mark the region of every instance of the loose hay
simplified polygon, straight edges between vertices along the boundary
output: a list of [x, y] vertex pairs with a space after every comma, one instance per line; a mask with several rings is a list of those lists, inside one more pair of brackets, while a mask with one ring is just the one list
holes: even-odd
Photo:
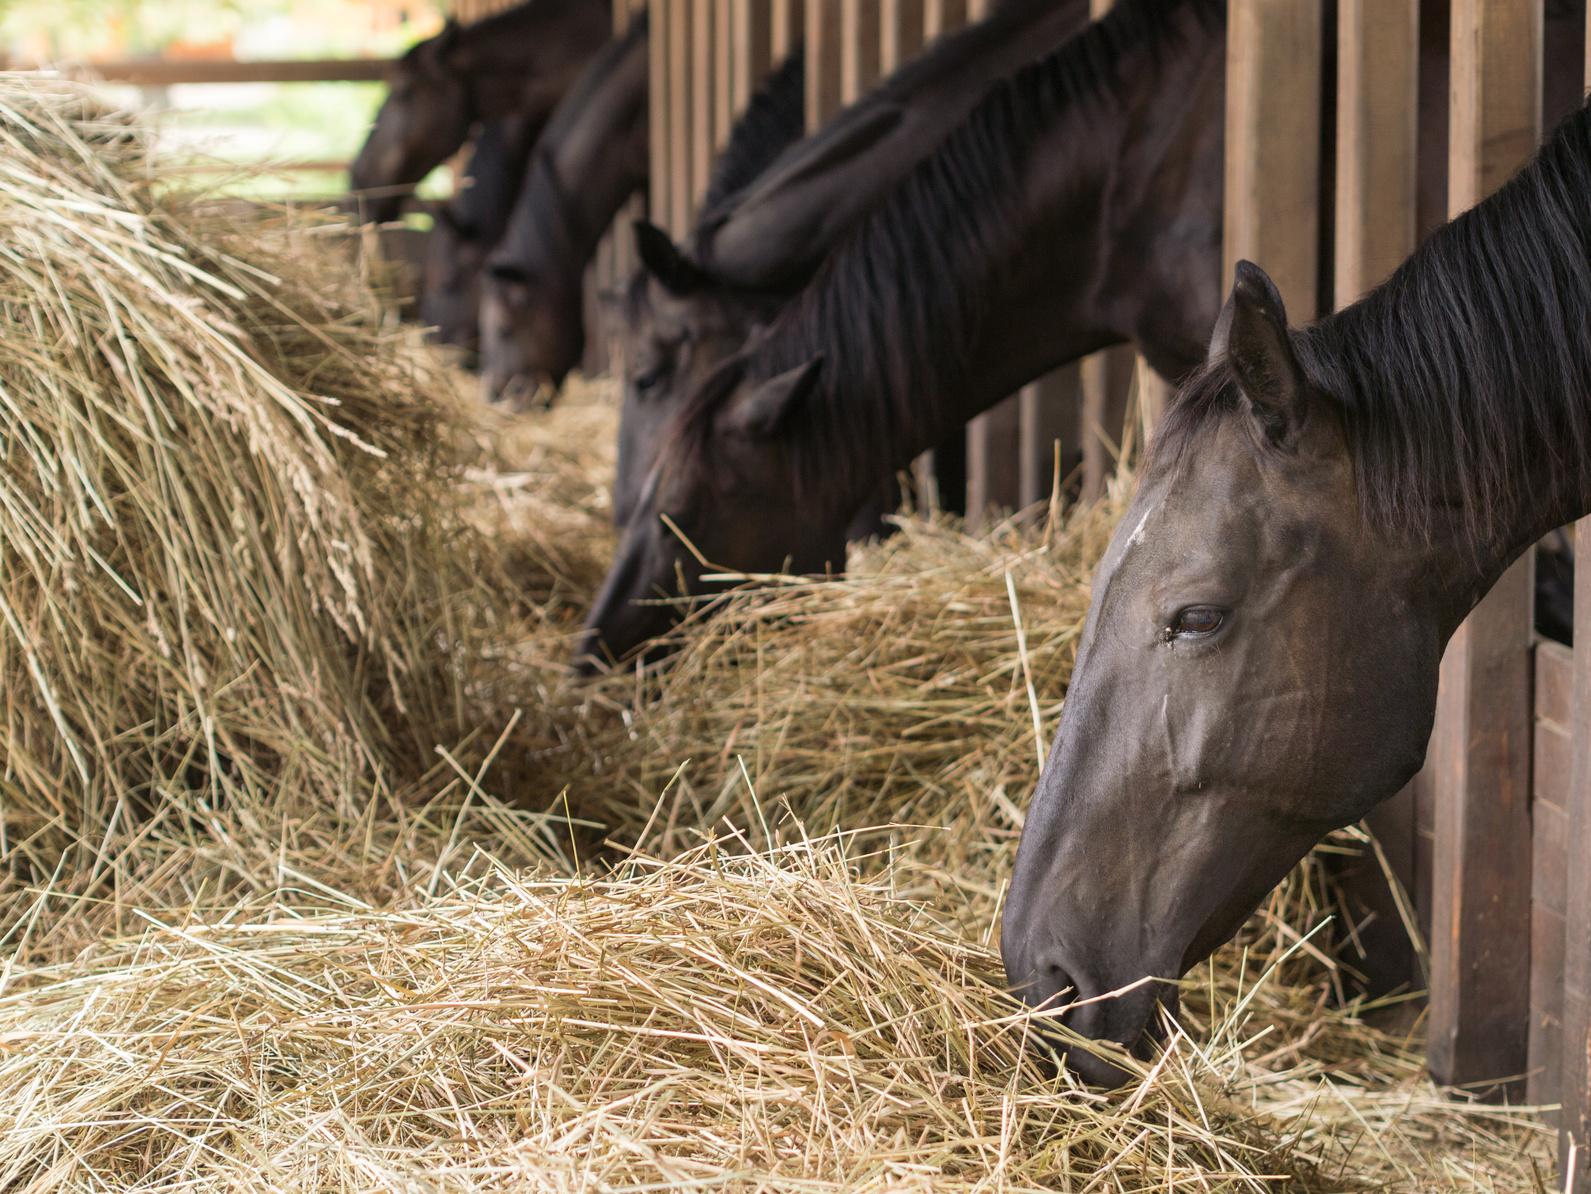
[[1244, 1062], [1244, 1039], [1255, 1035], [1241, 998], [1222, 1005], [1214, 1033], [1200, 1046], [1182, 1037], [1124, 1093], [1108, 1097], [1051, 1076], [1039, 1062], [1026, 1015], [1003, 993], [997, 955], [951, 934], [881, 884], [860, 882], [835, 841], [800, 843], [771, 855], [726, 855], [714, 845], [607, 880], [533, 880], [500, 871], [402, 911], [156, 927], [137, 941], [103, 944], [90, 972], [68, 966], [44, 986], [0, 1001], [0, 1186], [32, 1178], [30, 1189], [179, 1188], [219, 1180], [236, 1190], [1084, 1190], [1340, 1188], [1350, 1162], [1357, 1180], [1400, 1177], [1429, 1148], [1447, 1167], [1416, 1175], [1422, 1188], [1477, 1188], [1495, 1173], [1473, 1173], [1461, 1147], [1431, 1148], [1456, 1132], [1516, 1154], [1542, 1131], [1501, 1108], [1454, 1109], [1407, 1082], [1385, 1095], [1333, 1091]]
[[311, 222], [256, 223], [170, 195], [143, 128], [64, 85], [3, 75], [0, 96], [0, 418], [5, 433], [0, 485], [0, 749], [4, 762], [0, 824], [0, 933], [47, 956], [62, 901], [88, 895], [124, 907], [242, 886], [266, 893], [293, 867], [316, 873], [352, 861], [340, 842], [359, 839], [367, 867], [409, 836], [375, 805], [416, 784], [440, 762], [435, 752], [493, 719], [473, 698], [489, 683], [479, 643], [509, 582], [484, 542], [467, 534], [453, 486], [462, 458], [442, 426], [451, 416], [418, 357], [326, 233]]

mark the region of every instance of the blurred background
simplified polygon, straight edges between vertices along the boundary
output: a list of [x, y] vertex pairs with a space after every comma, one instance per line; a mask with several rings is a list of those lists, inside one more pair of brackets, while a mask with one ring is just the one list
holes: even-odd
[[[167, 146], [189, 159], [192, 172], [240, 195], [262, 199], [309, 198], [338, 194], [346, 187], [345, 166], [356, 152], [385, 93], [378, 63], [441, 29], [448, 6], [444, 0], [0, 0], [0, 44], [10, 69], [50, 66], [102, 77], [118, 101], [157, 110]], [[420, 187], [422, 197], [443, 198], [452, 192], [453, 170], [441, 166]], [[264, 162], [274, 166], [268, 174], [228, 180], [229, 164], [254, 166]], [[261, 79], [253, 75], [333, 75], [341, 73], [364, 78]]]

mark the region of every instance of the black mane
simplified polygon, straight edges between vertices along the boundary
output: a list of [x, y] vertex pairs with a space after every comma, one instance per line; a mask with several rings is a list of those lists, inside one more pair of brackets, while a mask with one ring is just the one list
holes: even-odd
[[[1309, 379], [1338, 402], [1353, 456], [1363, 515], [1382, 530], [1428, 538], [1438, 509], [1457, 509], [1472, 544], [1494, 538], [1566, 497], [1591, 506], [1591, 296], [1591, 113], [1584, 107], [1566, 119], [1532, 164], [1488, 199], [1435, 232], [1391, 278], [1359, 302], [1293, 336]], [[1153, 449], [1174, 464], [1211, 412], [1239, 409], [1242, 399], [1224, 360], [1208, 364], [1170, 408]], [[1578, 493], [1546, 492], [1542, 476], [1566, 477]]]
[[[1143, 48], [1160, 57], [1180, 38], [1174, 16], [1186, 8], [1207, 29], [1224, 21], [1225, 0], [1122, 0], [1105, 17], [1089, 25], [1060, 49], [996, 85], [959, 127], [893, 191], [885, 203], [839, 245], [797, 300], [779, 316], [768, 334], [723, 367], [721, 373], [761, 381], [823, 355], [827, 363], [818, 393], [803, 414], [808, 434], [787, 437], [802, 491], [819, 495], [837, 482], [840, 489], [893, 464], [894, 448], [906, 427], [943, 421], [942, 402], [968, 380], [964, 346], [974, 338], [986, 314], [988, 264], [1013, 237], [1020, 181], [1031, 147], [1064, 116], [1088, 104], [1107, 106], [1119, 101], [1118, 63], [1125, 53]], [[674, 423], [675, 445], [663, 455], [684, 470], [700, 464], [714, 410], [732, 390], [715, 375], [691, 397]], [[929, 439], [935, 441], [954, 428], [933, 425]]]
[[798, 45], [758, 90], [732, 128], [728, 142], [715, 161], [697, 222], [702, 224], [739, 191], [758, 177], [779, 154], [805, 134], [805, 46]]

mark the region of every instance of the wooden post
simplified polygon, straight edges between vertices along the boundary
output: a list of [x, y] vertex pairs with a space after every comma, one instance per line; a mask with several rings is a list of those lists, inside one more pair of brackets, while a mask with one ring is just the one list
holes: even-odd
[[731, 22], [733, 27], [733, 77], [731, 96], [733, 110], [737, 115], [746, 109], [752, 96], [761, 85], [773, 67], [773, 7], [768, 0], [732, 0]]
[[807, 129], [809, 133], [817, 130], [841, 107], [843, 0], [806, 0], [806, 97]]
[[869, 89], [880, 77], [881, 17], [879, 0], [841, 0], [842, 16], [841, 60], [841, 104], [850, 105]]
[[1022, 427], [1021, 397], [1019, 391], [967, 423], [966, 453], [967, 459], [967, 519], [969, 528], [976, 531], [984, 525], [991, 508], [1015, 509], [1021, 507]]
[[[1481, 602], [1452, 637], [1443, 660], [1436, 729], [1433, 735], [1436, 834], [1432, 902], [1432, 977], [1428, 1046], [1429, 1069], [1440, 1083], [1471, 1085], [1521, 1077], [1527, 1066], [1531, 854], [1530, 785], [1533, 559], [1528, 551]], [[1452, 7], [1449, 208], [1455, 215], [1483, 199], [1529, 159], [1539, 138], [1541, 0], [1454, 0]]]
[[[1591, 1191], [1591, 581], [1579, 575], [1578, 561], [1591, 559], [1591, 518], [1582, 518], [1575, 527], [1576, 575], [1575, 579], [1573, 677], [1571, 785], [1567, 797], [1564, 972], [1561, 999], [1561, 1070], [1560, 1075], [1559, 1168], [1564, 1190]], [[1586, 83], [1591, 87], [1591, 22], [1587, 20]]]
[[[1339, 0], [1336, 166], [1335, 299], [1339, 307], [1349, 305], [1387, 277], [1416, 248], [1419, 61], [1419, 0]], [[1342, 874], [1354, 921], [1370, 920], [1356, 935], [1365, 954], [1353, 964], [1366, 974], [1372, 995], [1403, 987], [1420, 988], [1426, 984], [1414, 948], [1400, 916], [1397, 900], [1376, 857], [1369, 852]], [[1407, 894], [1416, 891], [1416, 798], [1412, 783], [1365, 818], [1399, 884]]]
[[669, 61], [671, 0], [649, 0], [649, 156], [650, 160], [649, 218], [664, 229], [672, 229], [669, 163], [671, 158], [671, 130]]
[[887, 76], [922, 50], [924, 43], [924, 0], [880, 0], [881, 41], [880, 46], [880, 75]]
[[774, 63], [782, 62], [803, 39], [805, 28], [805, 8], [803, 0], [771, 0], [771, 57]]
[[1082, 482], [1081, 500], [1086, 503], [1097, 501], [1105, 494], [1109, 479], [1115, 472], [1136, 365], [1136, 355], [1130, 346], [1120, 346], [1090, 355], [1080, 363], [1081, 398], [1079, 435], [1081, 443]]
[[708, 186], [715, 151], [715, 122], [714, 118], [715, 78], [714, 0], [691, 0], [691, 46], [688, 70], [691, 109], [690, 158], [690, 219], [692, 223]]
[[667, 44], [667, 109], [669, 130], [667, 152], [664, 165], [668, 178], [668, 223], [662, 226], [678, 241], [688, 234], [693, 209], [691, 179], [691, 94], [689, 69], [691, 50], [691, 10], [693, 0], [666, 0], [668, 11], [666, 30]]
[[1025, 508], [1050, 498], [1055, 480], [1055, 469], [1059, 455], [1060, 479], [1064, 481], [1080, 462], [1080, 368], [1075, 364], [1060, 368], [1023, 387], [1019, 394], [1020, 430], [1020, 468], [1017, 507]]
[[1301, 324], [1316, 316], [1318, 260], [1318, 156], [1321, 82], [1322, 20], [1320, 0], [1233, 0], [1229, 5], [1223, 287], [1230, 284], [1236, 260], [1249, 259], [1266, 270], [1279, 290], [1292, 323]]

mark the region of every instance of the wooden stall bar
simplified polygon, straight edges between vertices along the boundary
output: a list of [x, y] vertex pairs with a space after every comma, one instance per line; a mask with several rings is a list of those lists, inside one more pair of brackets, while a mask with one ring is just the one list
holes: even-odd
[[925, 14], [923, 0], [880, 0], [880, 75], [887, 76], [900, 65], [920, 52], [924, 45]]
[[[1348, 306], [1386, 278], [1415, 249], [1417, 228], [1417, 164], [1420, 0], [1339, 0], [1334, 267], [1334, 298], [1338, 307]], [[1417, 829], [1415, 792], [1413, 783], [1372, 812], [1366, 821], [1403, 893], [1393, 892], [1377, 856], [1369, 851], [1343, 875], [1362, 953], [1352, 963], [1367, 976], [1372, 992], [1424, 988], [1427, 981], [1399, 909], [1400, 893], [1406, 909], [1417, 886]]]
[[[1579, 574], [1578, 561], [1591, 559], [1591, 519], [1581, 519], [1575, 527], [1576, 575], [1573, 616], [1575, 649], [1572, 662], [1571, 784], [1566, 794], [1565, 877], [1563, 975], [1560, 1007], [1561, 1021], [1559, 1152], [1560, 1177], [1564, 1191], [1591, 1191], [1591, 585]], [[1591, 88], [1591, 22], [1587, 21], [1585, 82]]]
[[842, 107], [842, 44], [844, 32], [844, 0], [806, 0], [806, 107], [808, 132], [815, 131]]
[[[1430, 749], [1435, 807], [1428, 1060], [1433, 1076], [1442, 1083], [1465, 1085], [1520, 1079], [1526, 1074], [1529, 1001], [1531, 837], [1530, 794], [1533, 553], [1526, 553], [1471, 613], [1450, 641], [1442, 662], [1436, 725]], [[1541, 0], [1454, 0], [1451, 10], [1451, 64], [1449, 150], [1449, 209], [1455, 215], [1484, 198], [1529, 159], [1539, 138]]]

